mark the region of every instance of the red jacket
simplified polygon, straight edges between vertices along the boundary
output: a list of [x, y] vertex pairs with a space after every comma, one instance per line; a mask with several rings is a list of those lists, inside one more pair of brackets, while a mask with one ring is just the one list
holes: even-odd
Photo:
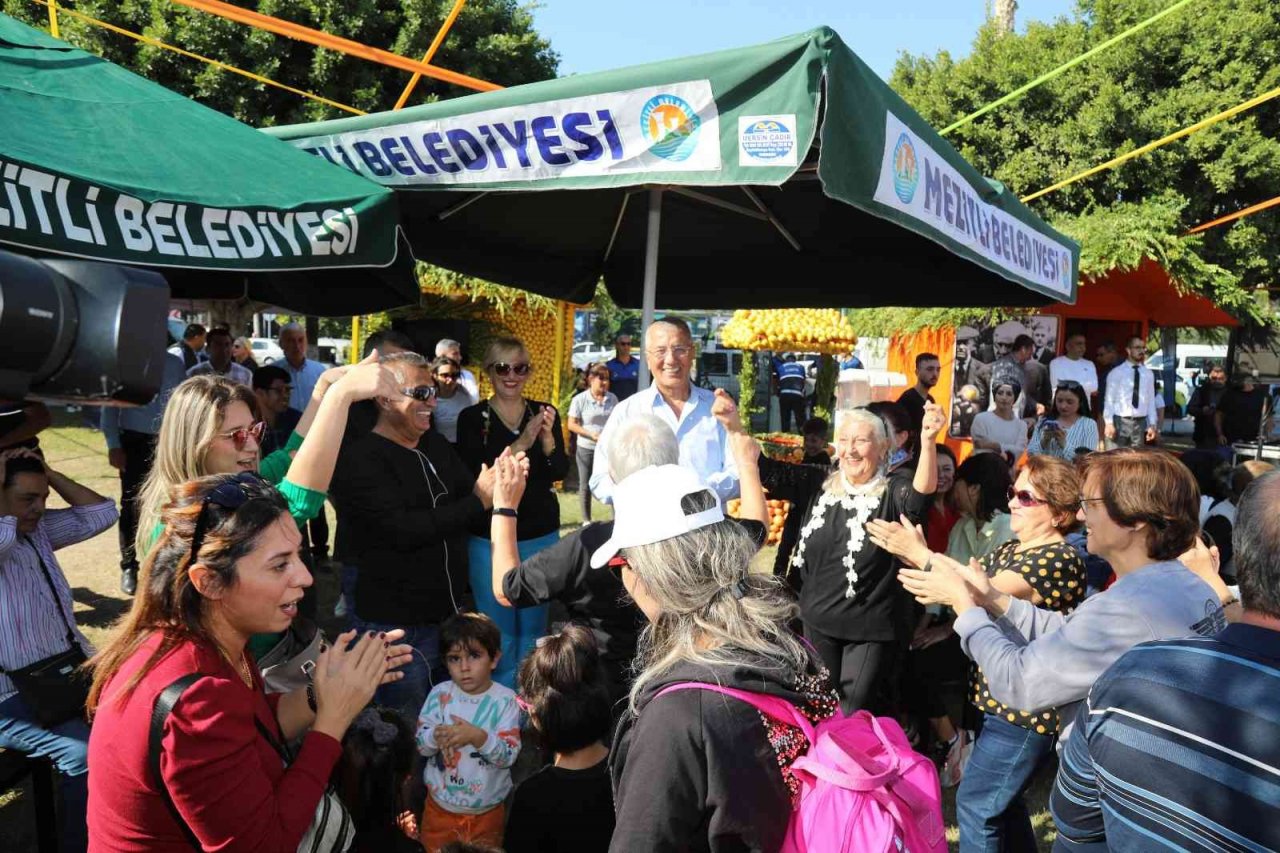
[[266, 697], [257, 674], [251, 691], [215, 649], [192, 642], [183, 642], [150, 671], [124, 703], [118, 702], [112, 691], [137, 672], [159, 644], [159, 635], [151, 636], [107, 685], [93, 722], [89, 743], [89, 786], [88, 821], [90, 853], [191, 852], [191, 846], [148, 771], [148, 738], [150, 718], [156, 695], [180, 677], [195, 672], [206, 674], [188, 686], [165, 725], [160, 771], [176, 807], [206, 851], [272, 853], [294, 853], [311, 820], [342, 748], [329, 735], [308, 732], [293, 764], [288, 769], [254, 724], [255, 714], [273, 734], [279, 731], [274, 712], [280, 696]]

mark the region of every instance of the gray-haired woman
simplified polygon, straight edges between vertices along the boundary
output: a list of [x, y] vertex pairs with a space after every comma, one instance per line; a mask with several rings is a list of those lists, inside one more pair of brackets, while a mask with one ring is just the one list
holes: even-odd
[[764, 716], [749, 703], [700, 689], [667, 690], [683, 682], [733, 688], [784, 700], [815, 724], [833, 715], [838, 701], [821, 664], [787, 628], [797, 609], [781, 578], [749, 573], [757, 545], [747, 530], [725, 518], [714, 495], [689, 469], [668, 465], [645, 468], [619, 483], [614, 493], [616, 516], [612, 537], [593, 556], [593, 565], [610, 565], [649, 622], [641, 638], [629, 707], [615, 734], [611, 762], [617, 817], [610, 849], [622, 853], [663, 850], [778, 850], [784, 837], [799, 783], [790, 774], [791, 763], [807, 747], [801, 728]]
[[920, 456], [915, 472], [905, 469], [886, 474], [893, 441], [883, 419], [863, 408], [839, 412], [835, 437], [837, 470], [830, 475], [808, 466], [788, 466], [762, 461], [762, 480], [773, 498], [792, 500], [804, 513], [804, 523], [791, 555], [788, 575], [793, 586], [799, 588], [800, 614], [806, 636], [832, 675], [846, 713], [861, 709], [887, 713], [887, 690], [898, 659], [900, 626], [906, 624], [905, 601], [895, 588], [893, 555], [869, 542], [864, 526], [874, 518], [896, 521], [903, 515], [923, 524], [936, 483], [936, 436], [946, 422], [938, 405], [927, 403], [922, 427]]

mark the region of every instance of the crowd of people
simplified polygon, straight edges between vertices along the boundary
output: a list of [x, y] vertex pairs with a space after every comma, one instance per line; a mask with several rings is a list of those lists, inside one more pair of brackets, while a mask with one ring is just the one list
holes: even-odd
[[[38, 450], [38, 429], [5, 434], [0, 458], [0, 746], [51, 759], [59, 770], [65, 850], [243, 850], [774, 851], [792, 842], [798, 807], [813, 790], [815, 730], [864, 711], [902, 725], [955, 791], [961, 851], [1036, 850], [1025, 790], [1040, 767], [1061, 756], [1052, 802], [1060, 850], [1280, 849], [1279, 732], [1268, 702], [1280, 664], [1280, 476], [1259, 462], [1222, 472], [1220, 443], [1178, 456], [1145, 445], [1160, 416], [1139, 345], [1103, 379], [1083, 368], [1084, 339], [1073, 335], [1057, 360], [1032, 338], [1011, 340], [986, 378], [993, 408], [973, 417], [973, 453], [961, 461], [939, 441], [947, 418], [932, 396], [942, 365], [935, 355], [916, 359], [917, 383], [898, 400], [837, 412], [833, 424], [791, 413], [807, 438], [799, 464], [763, 457], [729, 394], [694, 386], [691, 330], [672, 317], [643, 330], [650, 388], [626, 387], [639, 364], [623, 334], [612, 361], [589, 369], [566, 414], [524, 392], [536, 364], [521, 340], [494, 338], [479, 359], [485, 398], [452, 339], [425, 356], [397, 331], [374, 335], [362, 362], [330, 369], [307, 358], [305, 330], [285, 327], [282, 363], [246, 368], [252, 352], [224, 329], [193, 327], [167, 356], [165, 389], [149, 407], [111, 411], [102, 424], [121, 483], [121, 506], [53, 470]], [[133, 604], [100, 650], [81, 634], [56, 550], [107, 531], [120, 519], [122, 583]], [[315, 627], [316, 520], [334, 503], [344, 632], [329, 637]], [[752, 567], [771, 519], [765, 495], [793, 502], [773, 571]], [[585, 524], [563, 533], [556, 489], [574, 456]], [[1217, 433], [1226, 434], [1231, 400], [1205, 394]], [[611, 520], [591, 520], [592, 499], [613, 505]], [[912, 798], [938, 801], [938, 780]], [[69, 507], [46, 507], [51, 490]]]

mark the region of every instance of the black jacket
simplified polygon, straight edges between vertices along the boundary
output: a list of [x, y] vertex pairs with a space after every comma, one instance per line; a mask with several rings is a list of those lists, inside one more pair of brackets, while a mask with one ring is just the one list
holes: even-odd
[[617, 727], [611, 757], [617, 820], [610, 850], [616, 853], [642, 853], [646, 851], [778, 851], [794, 808], [775, 749], [771, 743], [762, 716], [754, 707], [734, 698], [700, 689], [685, 690], [654, 699], [663, 688], [679, 682], [699, 681], [779, 696], [799, 706], [814, 722], [829, 717], [838, 703], [824, 671], [813, 663], [809, 672], [799, 677], [769, 659], [743, 653], [743, 664], [711, 667], [682, 663], [648, 684], [638, 702], [638, 716], [628, 712]]
[[[526, 489], [518, 508], [517, 537], [520, 542], [541, 537], [559, 530], [559, 503], [553, 488], [553, 483], [564, 479], [569, 467], [569, 459], [565, 452], [561, 422], [558, 413], [553, 426], [554, 448], [550, 456], [542, 452], [541, 440], [535, 440], [527, 452], [530, 466]], [[487, 400], [459, 412], [457, 427], [457, 451], [474, 476], [478, 475], [482, 465], [491, 465], [504, 449], [519, 437], [519, 432], [513, 434], [492, 410]], [[532, 417], [548, 404], [536, 401], [526, 401], [525, 410], [519, 428], [521, 432]], [[482, 520], [473, 526], [472, 533], [480, 538], [489, 539], [489, 522]]]
[[435, 624], [461, 606], [468, 589], [467, 527], [488, 517], [482, 503], [473, 491], [474, 480], [449, 443], [439, 434], [428, 432], [417, 450], [406, 448], [372, 432], [342, 450], [330, 493], [341, 524], [352, 534], [346, 554], [358, 568], [356, 595], [359, 616], [365, 620], [411, 626]]

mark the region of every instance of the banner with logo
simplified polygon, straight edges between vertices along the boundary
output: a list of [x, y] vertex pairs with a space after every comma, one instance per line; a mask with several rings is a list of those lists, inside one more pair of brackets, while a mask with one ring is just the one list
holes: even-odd
[[387, 186], [449, 185], [538, 180], [659, 171], [716, 171], [720, 170], [719, 119], [709, 80], [695, 80], [666, 85], [548, 101], [458, 115], [392, 124], [378, 128], [291, 139], [293, 145]]
[[1040, 233], [1011, 214], [985, 201], [984, 195], [995, 193], [988, 183], [975, 188], [931, 146], [913, 132], [891, 112], [886, 112], [883, 155], [874, 199], [928, 225], [1011, 274], [1031, 280], [1064, 298], [1073, 293], [1073, 254], [1066, 242]]

